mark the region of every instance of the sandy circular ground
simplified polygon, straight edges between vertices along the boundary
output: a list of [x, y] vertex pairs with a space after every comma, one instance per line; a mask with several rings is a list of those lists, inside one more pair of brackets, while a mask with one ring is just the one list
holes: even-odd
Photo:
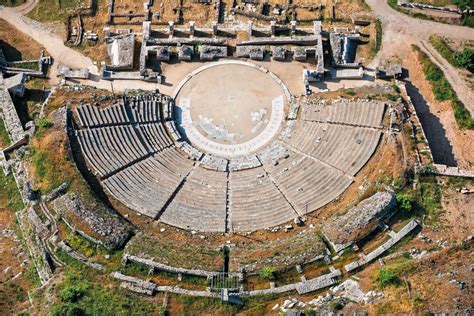
[[[202, 150], [224, 156], [234, 156], [247, 153], [263, 145], [271, 139], [278, 130], [284, 117], [284, 109], [288, 101], [283, 84], [265, 70], [252, 64], [240, 62], [222, 62], [208, 65], [196, 70], [179, 85], [176, 92], [176, 108], [179, 125], [191, 143]], [[232, 151], [235, 155], [227, 154], [226, 151]]]

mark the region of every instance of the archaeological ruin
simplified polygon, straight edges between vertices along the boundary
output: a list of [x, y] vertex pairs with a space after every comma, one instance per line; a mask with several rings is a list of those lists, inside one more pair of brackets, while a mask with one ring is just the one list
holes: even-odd
[[[439, 123], [450, 114], [445, 106], [434, 115], [428, 108], [437, 101], [435, 92], [424, 99], [425, 85], [415, 86], [426, 67], [412, 56], [419, 53], [414, 47], [404, 59], [391, 53], [398, 42], [388, 42], [382, 35], [399, 33], [412, 39], [409, 27], [390, 19], [390, 30], [381, 27], [385, 15], [370, 11], [365, 1], [187, 0], [86, 1], [70, 8], [59, 0], [56, 12], [45, 13], [28, 0], [16, 9], [0, 10], [14, 16], [16, 28], [30, 30], [30, 38], [10, 35], [33, 52], [22, 51], [0, 40], [0, 163], [8, 208], [16, 207], [7, 221], [21, 233], [19, 255], [32, 269], [9, 277], [5, 284], [28, 274], [43, 293], [58, 292], [42, 311], [59, 306], [52, 315], [65, 315], [76, 307], [95, 315], [95, 305], [82, 297], [103, 295], [105, 301], [120, 301], [121, 310], [110, 310], [110, 314], [158, 314], [169, 312], [182, 314], [235, 314], [240, 311], [260, 315], [269, 314], [304, 315], [308, 312], [337, 313], [339, 306], [374, 306], [385, 299], [404, 294], [404, 306], [415, 306], [427, 298], [418, 298], [420, 280], [408, 282], [407, 275], [433, 264], [421, 258], [449, 247], [447, 241], [439, 236], [435, 244], [420, 232], [443, 230], [435, 221], [442, 216], [440, 209], [468, 208], [467, 198], [446, 202], [439, 188], [449, 187], [451, 196], [472, 194], [469, 184], [474, 176], [469, 159], [457, 160], [467, 152], [458, 150], [459, 142], [469, 144], [467, 128], [454, 134]], [[400, 0], [391, 4], [410, 12], [427, 11], [452, 15], [465, 14], [459, 10]], [[380, 270], [396, 273], [388, 287], [380, 286]], [[406, 79], [408, 62], [419, 68], [412, 81]], [[61, 40], [51, 28], [57, 24], [64, 28]], [[469, 218], [451, 216], [448, 221], [464, 224]], [[136, 308], [135, 301], [154, 305], [149, 310]], [[40, 17], [54, 21], [46, 26], [29, 16]], [[461, 104], [462, 98], [442, 101], [444, 106], [453, 100], [453, 109]], [[38, 8], [27, 16], [21, 10], [28, 5]], [[3, 226], [0, 215], [0, 233], [17, 237]], [[37, 292], [29, 292], [25, 301], [37, 301]], [[435, 148], [450, 157], [439, 162]], [[15, 250], [12, 245], [0, 243], [0, 249]], [[447, 121], [453, 126], [464, 112]], [[412, 250], [425, 243], [430, 250]], [[32, 46], [32, 39], [43, 45]]]

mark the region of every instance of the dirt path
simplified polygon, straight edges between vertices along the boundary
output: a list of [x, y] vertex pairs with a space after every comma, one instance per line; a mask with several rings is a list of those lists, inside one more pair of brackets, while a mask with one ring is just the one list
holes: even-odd
[[444, 73], [447, 79], [453, 88], [461, 102], [462, 102], [470, 112], [474, 118], [474, 94], [468, 85], [467, 81], [463, 79], [460, 75], [459, 71], [443, 58], [430, 43], [426, 41], [422, 41], [420, 46], [423, 51], [428, 54], [430, 58]]
[[97, 73], [97, 68], [90, 59], [86, 57], [82, 54], [64, 45], [62, 39], [52, 34], [52, 32], [43, 25], [24, 16], [13, 9], [5, 7], [0, 7], [0, 18], [8, 22], [18, 30], [28, 35], [36, 41], [43, 45], [55, 60], [55, 64], [64, 64], [76, 68], [88, 68], [92, 73]]
[[474, 31], [470, 28], [462, 26], [452, 25], [425, 20], [417, 19], [399, 12], [393, 9], [388, 5], [387, 0], [366, 0], [366, 2], [371, 8], [376, 16], [381, 20], [383, 27], [383, 37], [381, 49], [369, 67], [373, 67], [378, 65], [380, 61], [397, 54], [402, 60], [409, 56], [410, 44], [417, 44], [435, 34], [458, 40], [474, 40]]

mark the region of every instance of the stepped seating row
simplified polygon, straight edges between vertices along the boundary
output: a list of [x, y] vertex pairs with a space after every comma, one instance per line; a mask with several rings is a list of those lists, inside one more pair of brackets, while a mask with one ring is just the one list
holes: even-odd
[[289, 145], [338, 169], [350, 175], [354, 176], [367, 162], [375, 151], [381, 136], [381, 131], [373, 129], [349, 126], [335, 125], [304, 121], [297, 121], [291, 138], [287, 141]]
[[136, 126], [137, 130], [141, 132], [142, 139], [149, 150], [155, 152], [161, 151], [164, 148], [171, 146], [173, 143], [172, 139], [167, 135], [166, 129], [164, 125], [160, 123], [152, 123], [150, 124], [140, 124]]
[[133, 165], [102, 181], [102, 184], [110, 194], [130, 208], [138, 212], [151, 217], [156, 218], [165, 205], [172, 197], [175, 191], [188, 173], [192, 166], [192, 162], [188, 160], [183, 160], [180, 164], [166, 163], [170, 158], [172, 162], [175, 158], [174, 149], [165, 149], [164, 151], [154, 156]]
[[77, 107], [76, 110], [81, 126], [86, 127], [97, 127], [111, 125], [126, 124], [130, 123], [127, 113], [127, 109], [123, 101], [105, 108], [101, 109], [99, 107], [88, 104], [82, 105]]
[[292, 152], [288, 158], [282, 160], [276, 165], [269, 164], [264, 166], [270, 175], [274, 178], [279, 188], [300, 214], [305, 214], [313, 211], [323, 206], [338, 197], [351, 183], [352, 179], [333, 168], [313, 159], [294, 152]]
[[266, 228], [292, 220], [297, 216], [292, 207], [267, 175], [264, 168], [260, 167], [230, 173], [229, 182], [230, 202], [230, 219], [232, 230], [239, 231], [251, 231]]
[[205, 169], [197, 165], [192, 171], [171, 203], [164, 211], [160, 218], [162, 222], [185, 229], [193, 229], [210, 232], [220, 232], [225, 231], [227, 194], [227, 173]]
[[147, 99], [143, 100], [139, 99], [132, 99], [129, 104], [132, 110], [130, 113], [132, 114], [132, 119], [131, 117], [132, 122], [159, 122], [161, 119], [160, 109], [162, 105], [162, 102], [152, 99]]
[[169, 111], [170, 101], [169, 99], [161, 96], [148, 96], [140, 98], [132, 97], [125, 97], [121, 99], [115, 104], [102, 109], [97, 106], [89, 104], [81, 105], [76, 108], [77, 116], [82, 127], [98, 127], [112, 125], [116, 125], [136, 123], [140, 123], [161, 122], [161, 117], [160, 108], [165, 107], [167, 112]]
[[135, 161], [149, 154], [141, 142], [137, 134], [132, 126], [126, 125], [124, 126], [114, 126], [91, 129], [80, 130], [76, 131], [76, 135], [83, 153], [89, 163], [95, 170], [98, 175], [103, 177], [117, 170], [125, 167]]
[[301, 115], [302, 120], [324, 122], [328, 122], [337, 123], [360, 126], [376, 127], [380, 127], [381, 125], [385, 109], [385, 103], [378, 101], [358, 100], [360, 101], [337, 100], [339, 101], [333, 101], [331, 105], [326, 105], [322, 103], [311, 104], [307, 103], [303, 104]]

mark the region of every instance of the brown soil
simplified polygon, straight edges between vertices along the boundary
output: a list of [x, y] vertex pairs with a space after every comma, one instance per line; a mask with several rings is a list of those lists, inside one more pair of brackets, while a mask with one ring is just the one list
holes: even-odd
[[20, 311], [28, 307], [28, 299], [27, 292], [31, 287], [26, 274], [29, 266], [22, 263], [28, 261], [28, 249], [22, 245], [17, 235], [19, 228], [14, 222], [14, 213], [6, 207], [6, 201], [1, 201], [0, 208], [0, 251], [2, 258], [0, 261], [0, 310], [7, 314]]

